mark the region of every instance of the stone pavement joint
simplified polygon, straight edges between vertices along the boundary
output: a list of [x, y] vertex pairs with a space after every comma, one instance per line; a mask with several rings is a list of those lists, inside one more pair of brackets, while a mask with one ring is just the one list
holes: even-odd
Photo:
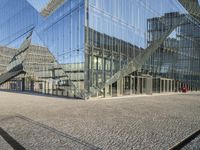
[[187, 145], [193, 140], [200, 135], [200, 129], [198, 130], [197, 131], [193, 133], [189, 136], [185, 138], [180, 142], [175, 145], [171, 148], [168, 150], [174, 150], [181, 149], [185, 147]]
[[84, 141], [79, 139], [67, 134], [57, 130], [56, 129], [40, 123], [31, 119], [21, 115], [19, 115], [15, 116], [21, 119], [25, 120], [30, 123], [37, 125], [44, 128], [45, 129], [49, 130], [58, 134], [64, 137], [71, 139], [71, 140], [76, 142], [87, 147], [92, 149], [93, 150], [99, 150], [101, 149]]
[[[57, 130], [56, 129], [43, 124], [26, 117], [19, 114], [18, 114], [14, 116], [9, 116], [0, 120], [0, 122], [5, 122], [9, 120], [13, 120], [14, 118], [18, 118], [25, 121], [29, 124], [36, 126], [38, 126], [55, 133], [58, 135], [71, 140], [72, 141], [81, 145], [82, 145], [88, 149], [93, 150], [99, 150], [101, 149], [84, 141], [80, 139], [76, 138], [72, 136]], [[5, 131], [0, 127], [0, 135], [2, 135], [2, 136], [9, 144], [10, 145], [16, 150], [25, 150], [25, 148], [18, 143]]]

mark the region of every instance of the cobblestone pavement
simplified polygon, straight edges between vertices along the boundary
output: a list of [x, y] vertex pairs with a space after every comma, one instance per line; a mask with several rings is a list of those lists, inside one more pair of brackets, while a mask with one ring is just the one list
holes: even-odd
[[7, 119], [5, 118], [1, 123], [1, 127], [9, 134], [16, 139], [22, 145], [27, 149], [37, 149], [46, 150], [50, 149], [55, 150], [78, 149], [90, 150], [93, 149], [100, 149], [88, 143], [71, 136], [64, 133], [58, 131], [53, 128], [51, 128], [47, 126], [41, 124], [22, 116], [12, 116], [14, 117], [10, 117]]
[[[159, 149], [167, 149], [169, 148], [189, 135], [200, 128], [200, 93], [198, 92], [183, 94], [164, 95], [118, 98], [103, 100], [86, 101], [86, 102], [79, 100], [68, 100], [61, 98], [56, 98], [23, 94], [0, 92], [0, 127], [4, 130], [18, 142], [27, 149], [53, 149], [99, 149], [97, 148], [113, 150], [134, 149], [150, 149], [154, 150]], [[0, 148], [9, 147], [5, 141], [0, 137]], [[197, 147], [200, 140], [193, 144], [193, 145]], [[193, 147], [190, 145], [189, 149]]]
[[196, 138], [188, 144], [188, 145], [183, 148], [183, 150], [191, 150], [189, 149], [196, 150], [200, 150], [200, 136], [199, 136]]
[[11, 146], [9, 146], [9, 145], [0, 135], [0, 149], [5, 150], [13, 150]]

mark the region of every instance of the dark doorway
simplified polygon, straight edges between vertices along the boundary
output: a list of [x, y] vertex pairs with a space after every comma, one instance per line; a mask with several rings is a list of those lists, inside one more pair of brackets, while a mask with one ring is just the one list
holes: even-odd
[[130, 95], [130, 89], [131, 91], [130, 83], [131, 81], [129, 76], [128, 76], [124, 78], [124, 95]]
[[135, 93], [138, 93], [138, 77], [135, 77], [135, 84], [134, 89], [135, 87]]
[[112, 84], [112, 96], [115, 97], [117, 96], [117, 82], [116, 82]]

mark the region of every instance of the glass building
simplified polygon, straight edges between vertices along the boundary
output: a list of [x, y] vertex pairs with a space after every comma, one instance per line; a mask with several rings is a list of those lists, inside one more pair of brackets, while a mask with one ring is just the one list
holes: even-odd
[[[184, 3], [183, 0], [74, 0], [42, 0], [38, 1], [30, 0], [2, 0], [0, 4], [0, 82], [1, 89], [17, 90], [38, 92], [47, 94], [86, 99], [92, 97], [110, 97], [135, 94], [148, 94], [166, 92], [179, 92], [184, 86], [189, 90], [200, 90], [200, 84], [200, 17], [189, 9], [190, 3]], [[199, 5], [198, 0], [196, 0], [196, 5]], [[199, 11], [198, 8], [194, 11]]]

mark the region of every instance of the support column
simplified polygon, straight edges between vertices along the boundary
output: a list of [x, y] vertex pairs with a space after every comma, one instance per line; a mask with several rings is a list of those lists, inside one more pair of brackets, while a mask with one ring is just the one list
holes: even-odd
[[142, 83], [141, 85], [142, 87], [142, 94], [147, 94], [145, 93], [146, 91], [145, 87], [146, 88], [144, 85], [145, 80], [144, 82], [145, 78], [142, 77], [142, 81], [141, 79]]
[[146, 80], [146, 94], [152, 94], [152, 77], [147, 77]]
[[170, 80], [170, 84], [171, 82], [170, 87], [170, 92], [174, 91], [172, 89], [173, 80]]
[[112, 95], [112, 90], [111, 86], [106, 86], [104, 90], [104, 97], [106, 98], [107, 97], [111, 97]]
[[166, 89], [168, 93], [169, 91], [169, 80], [167, 80], [166, 84], [167, 82], [167, 86], [166, 87], [168, 88]]
[[163, 82], [163, 92], [164, 94], [166, 90], [165, 89], [165, 80], [163, 80], [162, 84]]
[[141, 78], [137, 77], [137, 93], [135, 94], [140, 94], [140, 79]]
[[117, 83], [117, 96], [120, 96], [120, 91], [121, 87], [120, 80], [118, 80]]
[[131, 87], [132, 85], [132, 94], [135, 94], [135, 77], [133, 76], [131, 76], [132, 83]]
[[162, 81], [163, 80], [159, 79], [160, 91], [161, 94], [162, 92]]
[[132, 76], [131, 75], [129, 76], [130, 80], [130, 86], [129, 84], [130, 88], [130, 95], [132, 95], [133, 91], [133, 85], [132, 87], [133, 81], [132, 80]]

